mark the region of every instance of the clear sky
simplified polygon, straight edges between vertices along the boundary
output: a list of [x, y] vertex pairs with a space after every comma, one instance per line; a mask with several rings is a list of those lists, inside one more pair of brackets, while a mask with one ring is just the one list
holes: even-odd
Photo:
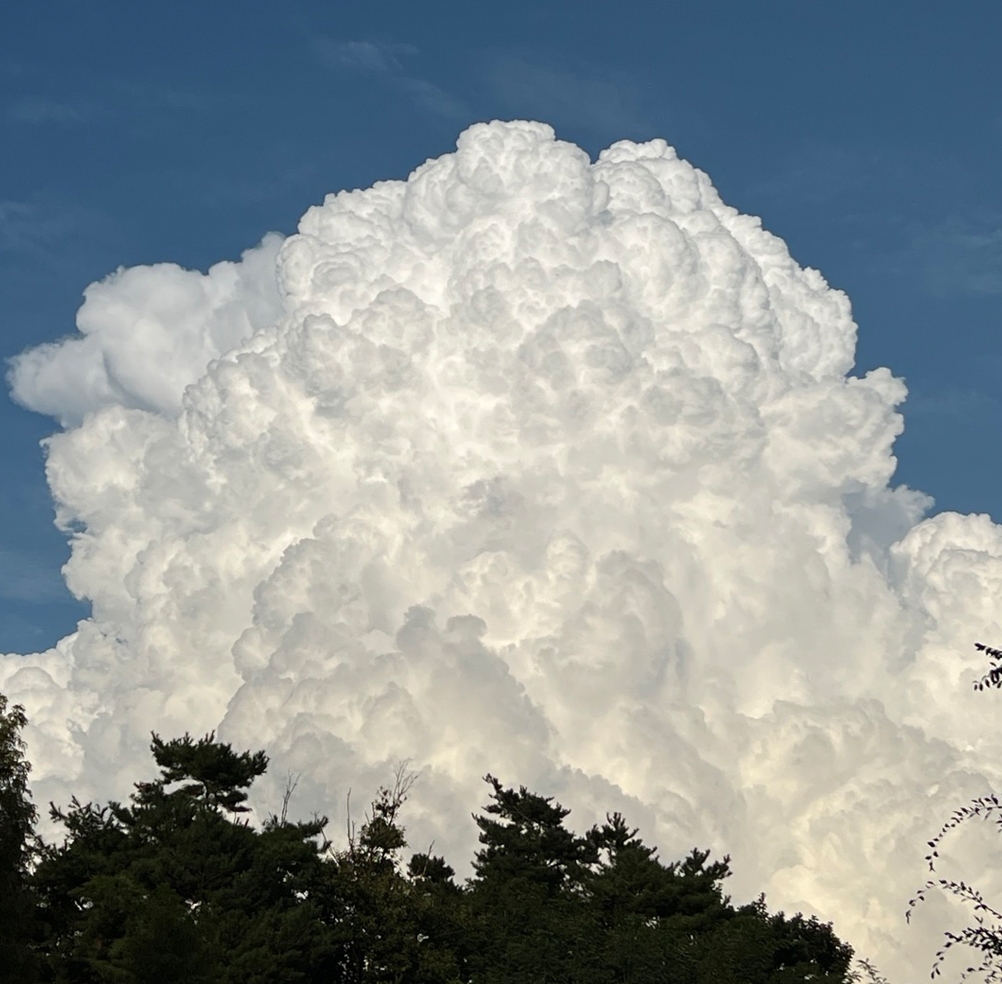
[[[202, 269], [256, 244], [269, 229], [289, 234], [305, 209], [331, 191], [404, 176], [427, 158], [448, 152], [470, 122], [495, 118], [539, 118], [593, 154], [617, 139], [663, 137], [711, 177], [725, 199], [788, 241], [793, 255], [849, 294], [860, 329], [857, 371], [886, 364], [909, 385], [897, 480], [935, 496], [938, 509], [987, 512], [1002, 520], [998, 333], [1002, 301], [1002, 109], [998, 55], [1002, 8], [997, 2], [742, 2], [621, 0], [616, 6], [560, 2], [456, 3], [186, 2], [165, 5], [36, 1], [0, 11], [0, 356], [71, 334], [84, 287], [120, 266], [167, 261]], [[39, 444], [55, 424], [4, 400], [0, 410], [0, 653], [46, 648], [87, 612], [64, 589], [58, 569], [68, 554], [64, 536], [54, 528]]]

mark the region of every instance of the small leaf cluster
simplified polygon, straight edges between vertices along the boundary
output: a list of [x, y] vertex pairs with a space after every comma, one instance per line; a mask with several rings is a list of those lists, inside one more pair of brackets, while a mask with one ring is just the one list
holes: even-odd
[[986, 654], [992, 662], [987, 673], [974, 682], [974, 689], [980, 692], [989, 687], [1002, 688], [1002, 650], [980, 643], [975, 643], [975, 649]]
[[[961, 970], [959, 980], [964, 981], [976, 974], [987, 984], [1002, 982], [1002, 912], [987, 902], [980, 890], [962, 879], [929, 878], [909, 901], [905, 916], [909, 922], [915, 908], [927, 899], [931, 891], [940, 891], [954, 896], [971, 911], [972, 923], [958, 932], [944, 931], [942, 946], [936, 951], [930, 973], [932, 979], [941, 977], [951, 953], [959, 953], [963, 950], [975, 954], [979, 962], [969, 964]], [[960, 826], [974, 820], [991, 821], [1002, 831], [1002, 801], [994, 794], [986, 794], [956, 809], [927, 843], [926, 863], [930, 872], [935, 872], [943, 841]], [[991, 664], [987, 673], [974, 682], [974, 690], [981, 692], [988, 688], [1002, 688], [1002, 650], [980, 643], [974, 643], [976, 650], [987, 655]]]

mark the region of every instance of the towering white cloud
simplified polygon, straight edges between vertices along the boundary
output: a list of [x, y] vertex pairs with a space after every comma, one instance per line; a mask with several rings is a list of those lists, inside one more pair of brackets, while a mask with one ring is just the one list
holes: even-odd
[[276, 239], [202, 276], [169, 265], [124, 271], [88, 289], [77, 338], [27, 352], [12, 368], [16, 398], [72, 425], [49, 441], [48, 473], [60, 520], [76, 531], [66, 575], [72, 590], [93, 602], [93, 617], [51, 653], [0, 660], [0, 687], [29, 707], [38, 798], [122, 795], [146, 768], [148, 733], [217, 730], [236, 745], [267, 748], [274, 763], [263, 801], [277, 804], [286, 771], [301, 772], [299, 808], [337, 813], [348, 786], [370, 792], [402, 757], [424, 772], [410, 809], [411, 841], [468, 857], [474, 832], [456, 824], [482, 800], [484, 771], [559, 797], [582, 827], [607, 809], [621, 809], [670, 853], [705, 844], [734, 857], [736, 898], [767, 892], [771, 906], [818, 912], [890, 974], [923, 973], [933, 940], [902, 922], [909, 892], [923, 879], [923, 843], [956, 801], [999, 785], [998, 701], [972, 695], [973, 637], [1002, 638], [994, 604], [1002, 584], [1002, 530], [984, 517], [924, 516], [928, 499], [891, 483], [904, 386], [885, 369], [851, 377], [856, 331], [846, 297], [790, 258], [784, 243], [721, 201], [707, 178], [662, 142], [614, 144], [594, 162], [539, 123], [489, 124], [466, 130], [455, 153], [424, 164], [409, 179], [328, 197], [277, 250]]

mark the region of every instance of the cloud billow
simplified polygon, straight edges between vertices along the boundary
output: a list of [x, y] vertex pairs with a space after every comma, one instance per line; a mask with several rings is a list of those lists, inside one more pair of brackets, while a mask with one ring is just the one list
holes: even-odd
[[79, 336], [33, 348], [13, 359], [8, 377], [14, 399], [31, 409], [56, 417], [64, 425], [77, 425], [88, 411], [115, 404], [172, 415], [180, 412], [183, 389], [203, 374], [209, 362], [244, 342], [258, 329], [271, 325], [283, 311], [274, 276], [275, 261], [282, 237], [269, 233], [259, 246], [245, 252], [240, 263], [220, 262], [204, 274], [167, 263], [120, 270], [86, 289], [84, 302], [77, 316]]
[[15, 397], [70, 424], [48, 442], [48, 474], [60, 521], [76, 530], [66, 576], [72, 590], [93, 603], [93, 617], [50, 653], [0, 659], [0, 687], [29, 708], [37, 796], [123, 795], [146, 767], [148, 733], [217, 730], [228, 741], [270, 752], [273, 807], [287, 771], [301, 774], [300, 807], [337, 813], [349, 786], [369, 792], [405, 757], [423, 773], [410, 808], [410, 839], [462, 858], [474, 836], [455, 821], [480, 804], [485, 771], [559, 797], [582, 824], [619, 808], [670, 854], [701, 844], [733, 855], [735, 898], [766, 892], [771, 907], [818, 912], [887, 973], [922, 972], [930, 941], [902, 924], [907, 897], [923, 876], [922, 845], [957, 799], [998, 786], [997, 706], [968, 694], [977, 663], [971, 640], [1002, 637], [993, 604], [1002, 580], [1002, 531], [983, 516], [926, 515], [929, 499], [892, 482], [905, 386], [884, 369], [852, 377], [856, 330], [846, 296], [791, 260], [784, 243], [721, 201], [708, 179], [662, 142], [614, 144], [595, 161], [539, 123], [491, 123], [466, 130], [455, 153], [423, 164], [409, 179], [327, 197], [280, 246], [275, 239], [204, 279], [168, 265], [124, 271], [89, 290], [85, 336], [26, 352], [12, 367]]

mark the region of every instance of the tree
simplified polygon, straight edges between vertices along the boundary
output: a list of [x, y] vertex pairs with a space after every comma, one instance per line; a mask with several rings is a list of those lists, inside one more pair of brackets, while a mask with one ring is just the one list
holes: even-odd
[[693, 940], [692, 954], [693, 982], [707, 984], [730, 980], [744, 984], [798, 984], [809, 981], [813, 984], [840, 984], [853, 979], [850, 970], [853, 954], [852, 948], [837, 938], [831, 926], [812, 917], [808, 919], [799, 913], [789, 918], [783, 912], [770, 914], [761, 896], [754, 902], [736, 909], [710, 931]]
[[307, 982], [324, 966], [329, 934], [312, 899], [321, 881], [320, 839], [326, 820], [295, 824], [272, 817], [259, 832], [241, 818], [248, 787], [268, 766], [264, 753], [237, 753], [210, 734], [196, 741], [188, 735], [166, 743], [154, 735], [151, 747], [161, 775], [154, 781], [137, 783], [129, 804], [85, 805], [73, 800], [67, 810], [52, 810], [68, 831], [63, 845], [45, 845], [34, 879], [46, 928], [47, 980], [79, 984], [101, 981], [143, 984], [154, 982]]
[[187, 783], [175, 792], [179, 799], [195, 798], [206, 808], [237, 813], [248, 812], [245, 803], [247, 796], [246, 789], [267, 770], [268, 759], [263, 751], [234, 753], [230, 745], [216, 742], [213, 732], [196, 741], [189, 735], [165, 743], [156, 734], [152, 735], [152, 752], [161, 772], [161, 778], [153, 783], [143, 783], [136, 785], [140, 792], [140, 802], [147, 794], [154, 800], [160, 798], [166, 785], [176, 782]]
[[596, 845], [568, 830], [563, 824], [570, 811], [549, 799], [527, 791], [525, 787], [510, 789], [488, 774], [492, 800], [476, 818], [481, 846], [476, 855], [468, 902], [471, 918], [473, 980], [489, 984], [569, 984], [590, 977], [594, 962], [589, 948], [594, 940], [581, 889], [584, 873], [597, 859]]
[[128, 803], [82, 804], [77, 800], [51, 813], [66, 829], [62, 844], [37, 844], [32, 869], [26, 851], [34, 816], [27, 794], [27, 768], [18, 736], [25, 715], [4, 705], [3, 761], [14, 793], [10, 843], [21, 844], [10, 869], [35, 905], [40, 979], [55, 984], [273, 984], [791, 984], [846, 984], [852, 951], [816, 920], [769, 913], [763, 899], [736, 908], [722, 890], [730, 859], [711, 860], [709, 851], [695, 850], [680, 861], [664, 864], [618, 813], [579, 836], [565, 825], [570, 812], [551, 799], [486, 776], [492, 794], [477, 822], [481, 838], [470, 880], [458, 886], [453, 868], [428, 850], [403, 861], [406, 838], [400, 815], [414, 779], [401, 768], [392, 787], [379, 790], [358, 830], [349, 818], [346, 845], [335, 849], [325, 836], [326, 818], [295, 824], [287, 821], [288, 790], [282, 811], [255, 830], [246, 816], [247, 789], [269, 764], [264, 753], [237, 753], [211, 735], [151, 741], [159, 778], [137, 783]]
[[454, 871], [441, 858], [415, 853], [405, 871], [401, 857], [406, 844], [405, 832], [399, 815], [415, 778], [399, 767], [393, 787], [380, 789], [360, 829], [356, 831], [349, 817], [346, 848], [329, 851], [329, 863], [325, 868], [325, 892], [322, 905], [324, 918], [333, 935], [337, 981], [352, 984], [459, 984], [462, 947], [458, 908], [461, 891], [453, 880]]
[[594, 828], [589, 836], [599, 849], [599, 861], [585, 881], [587, 897], [599, 928], [602, 945], [599, 958], [603, 979], [619, 981], [685, 981], [697, 979], [698, 942], [712, 933], [719, 924], [734, 915], [727, 898], [722, 892], [722, 882], [730, 875], [729, 858], [709, 863], [709, 851], [694, 850], [682, 861], [663, 865], [654, 848], [645, 845], [619, 813], [609, 816], [603, 826]]
[[730, 858], [710, 862], [710, 851], [694, 849], [682, 862], [661, 863], [655, 849], [644, 844], [619, 814], [613, 814], [602, 827], [596, 827], [588, 835], [599, 848], [599, 863], [585, 882], [589, 904], [594, 907], [602, 946], [599, 960], [603, 971], [599, 979], [626, 982], [664, 981], [691, 984], [715, 984], [722, 981], [750, 984], [811, 981], [815, 984], [841, 984], [846, 980], [853, 950], [836, 938], [831, 926], [799, 915], [769, 914], [763, 897], [750, 904], [735, 908], [723, 891], [723, 881], [730, 876]]
[[[909, 902], [905, 918], [909, 921], [914, 908], [926, 899], [932, 890], [943, 891], [956, 897], [973, 912], [973, 923], [958, 932], [945, 931], [943, 944], [935, 955], [930, 976], [939, 976], [950, 953], [955, 947], [965, 948], [978, 955], [981, 962], [976, 966], [968, 966], [961, 976], [961, 981], [975, 973], [982, 975], [986, 982], [1002, 981], [1002, 912], [988, 903], [978, 889], [962, 880], [943, 878], [930, 878]], [[974, 800], [954, 811], [928, 844], [929, 850], [925, 857], [929, 872], [935, 873], [940, 848], [945, 838], [964, 823], [974, 819], [991, 819], [1002, 830], [1002, 802], [994, 793]], [[979, 693], [990, 688], [1002, 689], [1002, 651], [982, 643], [975, 643], [975, 649], [986, 654], [991, 662], [988, 671], [972, 685]]]
[[32, 841], [37, 814], [28, 789], [30, 764], [26, 759], [22, 732], [27, 722], [22, 705], [8, 706], [8, 698], [0, 693], [0, 982], [17, 982], [25, 984], [35, 979], [36, 967], [30, 944], [34, 903], [28, 880]]
[[469, 888], [473, 940], [472, 979], [477, 982], [565, 982], [569, 984], [755, 984], [843, 984], [848, 980], [852, 948], [838, 940], [831, 927], [816, 920], [768, 913], [763, 899], [737, 909], [723, 892], [722, 883], [730, 875], [729, 858], [711, 862], [709, 850], [694, 850], [682, 861], [664, 864], [618, 813], [579, 837], [563, 824], [569, 812], [551, 800], [521, 789], [507, 789], [489, 775], [493, 801], [477, 819], [481, 843]]

